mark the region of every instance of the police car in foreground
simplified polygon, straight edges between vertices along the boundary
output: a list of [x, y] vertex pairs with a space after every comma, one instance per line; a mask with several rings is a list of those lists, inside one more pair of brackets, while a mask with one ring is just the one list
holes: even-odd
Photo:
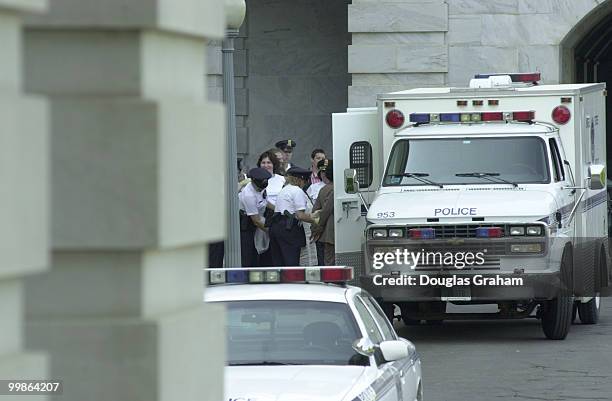
[[423, 399], [420, 360], [413, 343], [397, 336], [392, 326], [374, 299], [362, 289], [346, 285], [353, 277], [352, 267], [315, 267], [311, 268], [257, 268], [207, 269], [209, 287], [205, 290], [205, 301], [224, 303], [227, 308], [227, 364], [225, 372], [225, 401], [351, 401], [390, 400], [419, 401]]

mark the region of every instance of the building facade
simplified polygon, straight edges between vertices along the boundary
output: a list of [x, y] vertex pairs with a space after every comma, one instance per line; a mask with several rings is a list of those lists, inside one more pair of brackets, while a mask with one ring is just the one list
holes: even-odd
[[[243, 29], [237, 66], [238, 153], [251, 166], [258, 154], [280, 139], [290, 137], [298, 142], [294, 160], [301, 165], [307, 165], [310, 152], [315, 146], [331, 150], [331, 113], [344, 111], [348, 107], [375, 106], [376, 94], [425, 86], [465, 86], [474, 74], [486, 72], [517, 72], [541, 71], [543, 83], [598, 82], [612, 83], [612, 0], [431, 0], [425, 1], [403, 0], [291, 0], [247, 0], [247, 23]], [[209, 96], [220, 99], [220, 49], [209, 45], [209, 74], [218, 75], [210, 80]]]

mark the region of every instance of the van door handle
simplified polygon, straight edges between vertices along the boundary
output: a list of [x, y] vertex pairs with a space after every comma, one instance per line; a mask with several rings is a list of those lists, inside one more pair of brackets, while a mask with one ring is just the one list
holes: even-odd
[[346, 202], [342, 202], [342, 209], [345, 214], [346, 212], [346, 216], [347, 220], [349, 218], [350, 210], [360, 209], [359, 208], [358, 203], [355, 201], [344, 201]]

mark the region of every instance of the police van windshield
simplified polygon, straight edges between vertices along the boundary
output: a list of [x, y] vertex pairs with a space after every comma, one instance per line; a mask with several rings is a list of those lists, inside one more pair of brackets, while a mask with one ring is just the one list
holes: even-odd
[[227, 302], [227, 353], [229, 366], [269, 365], [368, 365], [368, 359], [356, 353], [352, 348], [352, 343], [360, 337], [357, 324], [346, 304], [329, 302], [309, 301], [265, 300], [267, 301], [241, 301]]
[[547, 154], [545, 143], [540, 137], [516, 136], [518, 137], [499, 137], [420, 139], [404, 139], [395, 143], [391, 152], [382, 186], [404, 186], [425, 185], [418, 178], [423, 178], [438, 185], [469, 184], [509, 184], [546, 183], [550, 182]]

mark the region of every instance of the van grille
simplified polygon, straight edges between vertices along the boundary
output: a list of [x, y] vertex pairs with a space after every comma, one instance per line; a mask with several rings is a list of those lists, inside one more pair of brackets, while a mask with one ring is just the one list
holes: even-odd
[[492, 227], [497, 227], [501, 228], [503, 233], [502, 236], [505, 236], [508, 231], [507, 225], [501, 224], [502, 225], [490, 224], [466, 224], [464, 225], [427, 225], [409, 226], [406, 228], [411, 229], [415, 228], [419, 229], [426, 228], [431, 228], [435, 230], [435, 238], [438, 239], [465, 238], [477, 238], [476, 233], [477, 228]]

